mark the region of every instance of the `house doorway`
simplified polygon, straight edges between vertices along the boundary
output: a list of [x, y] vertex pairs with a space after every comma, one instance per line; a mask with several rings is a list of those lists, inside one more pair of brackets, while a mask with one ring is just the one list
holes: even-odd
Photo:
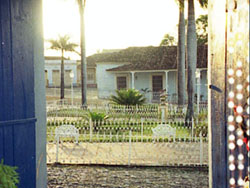
[[155, 101], [159, 101], [160, 97], [160, 93], [163, 89], [163, 76], [161, 75], [156, 75], [152, 76], [152, 88], [153, 96], [152, 100]]

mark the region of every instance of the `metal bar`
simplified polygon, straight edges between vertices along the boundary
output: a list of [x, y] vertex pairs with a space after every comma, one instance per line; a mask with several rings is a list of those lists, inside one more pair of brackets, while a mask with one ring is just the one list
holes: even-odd
[[128, 162], [129, 167], [131, 163], [131, 155], [132, 147], [131, 142], [132, 132], [130, 129], [129, 134], [129, 149]]
[[11, 120], [7, 121], [0, 121], [0, 126], [13, 125], [13, 124], [15, 125], [24, 124], [28, 124], [36, 122], [38, 120], [35, 118], [28, 118], [26, 119]]
[[141, 142], [143, 142], [143, 130], [144, 124], [143, 126], [144, 122], [143, 117], [141, 120]]
[[58, 159], [59, 147], [59, 136], [57, 137], [56, 150], [56, 163], [58, 163]]
[[[92, 133], [93, 123], [91, 119], [89, 121], [89, 125], [90, 131], [89, 129], [90, 133], [89, 131], [90, 137], [90, 143], [92, 140]], [[97, 123], [96, 121], [95, 124]]]
[[200, 165], [204, 164], [203, 163], [203, 145], [202, 134], [200, 131]]

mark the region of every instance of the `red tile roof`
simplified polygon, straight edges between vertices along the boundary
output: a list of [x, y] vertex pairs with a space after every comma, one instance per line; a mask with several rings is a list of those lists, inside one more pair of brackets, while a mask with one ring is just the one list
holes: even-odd
[[[155, 47], [149, 46], [151, 47], [132, 47], [122, 50], [118, 52], [101, 54], [96, 54], [88, 57], [87, 60], [88, 64], [102, 63], [109, 62], [113, 62], [120, 63], [128, 62], [131, 64], [122, 65], [118, 67], [106, 70], [109, 71], [119, 71], [154, 70], [160, 70], [177, 69], [177, 46], [171, 46], [165, 47], [163, 46], [159, 47]], [[197, 51], [197, 68], [207, 68], [207, 46], [198, 46]]]

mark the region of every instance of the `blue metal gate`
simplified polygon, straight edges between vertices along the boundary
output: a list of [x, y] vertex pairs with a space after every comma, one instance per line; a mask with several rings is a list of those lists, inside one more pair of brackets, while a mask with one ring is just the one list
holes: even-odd
[[36, 179], [35, 132], [35, 124], [34, 93], [34, 77], [33, 42], [34, 33], [32, 12], [33, 0], [1, 0], [0, 3], [0, 81], [0, 159], [4, 159], [5, 164], [18, 167], [18, 172], [20, 176], [20, 181], [19, 188], [32, 188], [36, 186]]

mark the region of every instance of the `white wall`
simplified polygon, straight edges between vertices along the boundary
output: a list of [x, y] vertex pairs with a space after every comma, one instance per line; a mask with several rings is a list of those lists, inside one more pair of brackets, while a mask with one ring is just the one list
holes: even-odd
[[177, 80], [177, 71], [169, 71], [168, 74], [168, 93], [170, 98], [168, 99], [171, 101], [177, 100], [177, 83], [178, 85]]
[[148, 73], [135, 73], [135, 89], [139, 90], [140, 91], [142, 90], [140, 89], [144, 89], [146, 88], [150, 89], [150, 74]]
[[105, 70], [117, 67], [122, 65], [124, 64], [118, 63], [108, 63], [104, 62], [106, 63], [97, 63], [96, 66], [96, 79], [98, 91], [98, 94], [99, 98], [108, 98], [111, 94], [115, 94], [116, 86], [116, 75], [113, 73]]
[[201, 82], [200, 91], [201, 89], [200, 94], [202, 95], [203, 95], [202, 101], [203, 100], [207, 100], [208, 91], [207, 88], [208, 87], [207, 84], [207, 72], [208, 71], [204, 70], [202, 71], [201, 72]]
[[[49, 86], [53, 86], [53, 81], [52, 74], [53, 70], [59, 70], [60, 72], [61, 68], [61, 60], [45, 60], [45, 70], [47, 70], [48, 74], [48, 82]], [[76, 85], [77, 83], [77, 65], [76, 60], [65, 60], [64, 63], [65, 63], [64, 66], [65, 71], [68, 70], [69, 70], [73, 71], [74, 75], [73, 84]]]
[[[107, 71], [105, 70], [112, 68], [117, 67], [122, 65], [119, 63], [98, 63], [96, 69], [96, 74], [98, 93], [99, 98], [108, 98], [111, 94], [115, 94], [116, 86], [116, 76], [119, 75], [123, 75], [120, 73], [115, 73]], [[135, 72], [135, 89], [139, 90], [142, 94], [143, 92], [140, 90], [143, 89], [147, 88], [152, 91], [152, 76], [155, 75], [162, 75], [163, 77], [163, 89], [167, 88], [166, 87], [166, 83], [165, 72]], [[169, 100], [174, 100], [174, 95], [172, 94], [176, 94], [175, 97], [176, 101], [177, 99], [177, 72], [175, 71], [169, 71], [168, 74], [168, 92], [170, 96]], [[207, 74], [206, 70], [202, 71], [201, 72], [201, 81], [200, 94], [204, 96], [202, 100], [207, 100]], [[131, 73], [127, 72], [129, 73], [124, 73], [124, 75], [128, 75], [129, 79], [128, 80], [128, 87], [130, 88], [132, 85]], [[152, 98], [152, 94], [151, 92], [146, 94], [147, 101], [150, 102]]]
[[[143, 92], [140, 90], [143, 89], [148, 88], [150, 91], [150, 74], [148, 73], [135, 73], [135, 89], [139, 90], [142, 94]], [[148, 102], [152, 101], [151, 100], [151, 95], [150, 93], [146, 93], [145, 96], [146, 97]]]

